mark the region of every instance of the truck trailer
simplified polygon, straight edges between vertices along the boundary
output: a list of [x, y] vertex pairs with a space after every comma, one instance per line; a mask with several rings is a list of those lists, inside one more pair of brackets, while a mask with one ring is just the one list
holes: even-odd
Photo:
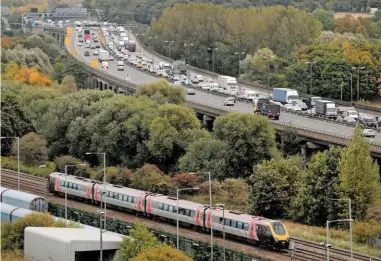
[[335, 105], [336, 104], [331, 101], [327, 100], [317, 100], [315, 104], [315, 113], [320, 116], [323, 116], [328, 118], [337, 119], [337, 109]]
[[254, 104], [254, 113], [256, 114], [260, 114], [272, 119], [279, 120], [280, 115], [281, 107], [280, 105], [269, 99], [265, 98], [261, 98], [255, 103]]
[[293, 89], [283, 88], [274, 88], [272, 93], [272, 97], [274, 101], [277, 101], [282, 103], [283, 104], [290, 104], [297, 103], [299, 99], [299, 95], [297, 91]]
[[186, 75], [187, 73], [187, 66], [185, 62], [186, 61], [180, 60], [176, 61], [174, 61], [173, 64], [173, 69], [172, 74], [177, 74], [182, 75], [180, 74]]
[[100, 48], [98, 58], [100, 62], [107, 61], [109, 61], [109, 52], [107, 50], [101, 49]]
[[236, 78], [228, 76], [218, 76], [218, 81], [217, 81], [219, 88], [223, 89], [223, 92], [228, 95], [235, 96], [239, 95], [238, 94], [238, 84]]

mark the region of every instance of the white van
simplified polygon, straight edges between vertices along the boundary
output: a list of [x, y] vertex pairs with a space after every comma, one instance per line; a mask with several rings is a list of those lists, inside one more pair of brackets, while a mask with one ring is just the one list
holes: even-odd
[[102, 69], [108, 69], [109, 67], [109, 63], [107, 61], [103, 61], [101, 65]]
[[124, 71], [124, 62], [122, 61], [118, 61], [117, 66], [118, 71]]

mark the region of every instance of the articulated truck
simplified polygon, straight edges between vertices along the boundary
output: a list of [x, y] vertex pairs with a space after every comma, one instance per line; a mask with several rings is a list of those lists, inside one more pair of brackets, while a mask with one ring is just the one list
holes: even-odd
[[271, 119], [279, 120], [281, 108], [280, 105], [273, 101], [269, 99], [265, 98], [261, 98], [255, 103], [254, 104], [253, 109], [255, 114], [260, 114], [266, 116]]
[[293, 89], [283, 88], [274, 88], [272, 93], [272, 97], [274, 101], [280, 102], [283, 104], [290, 104], [297, 103], [299, 100], [299, 95], [297, 91]]

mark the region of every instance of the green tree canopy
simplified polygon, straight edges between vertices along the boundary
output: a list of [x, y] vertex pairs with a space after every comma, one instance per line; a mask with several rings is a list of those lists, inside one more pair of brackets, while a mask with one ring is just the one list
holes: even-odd
[[342, 154], [342, 159], [340, 163], [340, 173], [341, 187], [344, 191], [344, 195], [352, 199], [352, 206], [353, 218], [361, 220], [365, 218], [368, 209], [374, 204], [376, 200], [380, 198], [379, 169], [378, 165], [372, 158], [370, 154], [370, 146], [367, 140], [362, 136], [362, 130], [358, 124], [355, 129], [352, 137]]
[[137, 90], [135, 95], [139, 97], [140, 96], [146, 96], [154, 100], [160, 104], [164, 104], [168, 103], [175, 104], [181, 104], [185, 103], [185, 94], [183, 88], [178, 86], [173, 86], [166, 80], [163, 79], [156, 82], [146, 84], [142, 84], [138, 86]]
[[312, 14], [315, 18], [321, 22], [323, 26], [323, 30], [333, 30], [335, 25], [335, 21], [334, 12], [332, 11], [328, 11], [321, 8], [320, 8], [313, 11]]
[[292, 216], [295, 220], [306, 224], [324, 226], [327, 220], [333, 220], [343, 218], [343, 215], [348, 207], [346, 202], [328, 200], [328, 198], [335, 199], [343, 199], [343, 194], [340, 190], [340, 180], [339, 176], [340, 170], [340, 162], [342, 149], [334, 147], [331, 147], [330, 149], [323, 152], [319, 152], [312, 157], [308, 164], [298, 188], [298, 194], [294, 199], [292, 210]]
[[214, 134], [215, 138], [220, 140], [227, 144], [229, 153], [228, 157], [227, 172], [233, 177], [248, 177], [252, 172], [253, 166], [265, 159], [269, 159], [276, 152], [274, 130], [271, 128], [267, 119], [261, 116], [254, 115], [247, 113], [229, 113], [216, 118], [214, 125]]
[[192, 261], [192, 259], [180, 251], [177, 250], [169, 246], [164, 244], [160, 244], [152, 248], [149, 248], [142, 251], [132, 260], [135, 261]]
[[[48, 160], [48, 150], [46, 146], [47, 144], [46, 140], [45, 140], [34, 132], [31, 132], [20, 138], [20, 159], [27, 164], [32, 164], [41, 163]], [[18, 152], [17, 142], [14, 142], [12, 148], [12, 153], [16, 156]]]

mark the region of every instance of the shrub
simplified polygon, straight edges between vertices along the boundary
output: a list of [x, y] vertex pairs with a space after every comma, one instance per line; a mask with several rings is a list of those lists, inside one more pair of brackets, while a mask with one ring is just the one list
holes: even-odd
[[[52, 162], [43, 162], [44, 167], [40, 167], [40, 165], [26, 165], [22, 162], [20, 162], [20, 172], [25, 173], [31, 174], [35, 176], [46, 177], [53, 172], [54, 172], [55, 168], [55, 164]], [[17, 171], [18, 169], [17, 161], [17, 157], [11, 156], [13, 157], [1, 157], [1, 168]]]

